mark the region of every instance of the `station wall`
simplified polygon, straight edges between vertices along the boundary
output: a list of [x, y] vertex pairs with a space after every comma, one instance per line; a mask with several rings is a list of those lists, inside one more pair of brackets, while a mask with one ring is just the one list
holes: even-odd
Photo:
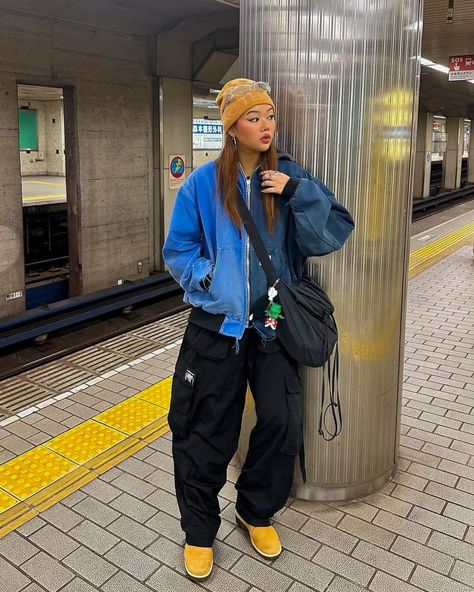
[[193, 150], [193, 170], [200, 166], [212, 160], [216, 160], [219, 156], [221, 151], [219, 150]]
[[61, 176], [65, 174], [64, 144], [63, 109], [62, 101], [46, 101], [18, 100], [18, 108], [26, 106], [37, 111], [38, 131], [38, 150], [29, 152], [25, 151], [20, 151], [21, 176], [35, 175], [52, 175]]
[[118, 279], [134, 279], [148, 274], [150, 268], [152, 195], [151, 80], [148, 74], [146, 39], [135, 36], [94, 29], [39, 17], [31, 17], [0, 10], [2, 33], [0, 41], [0, 201], [2, 208], [0, 227], [0, 317], [24, 310], [24, 298], [6, 300], [8, 294], [24, 290], [24, 278], [20, 160], [18, 145], [18, 116], [17, 83], [64, 87], [73, 87], [75, 99], [74, 109], [77, 135], [77, 195], [68, 197], [79, 226], [78, 251], [78, 268], [80, 292], [87, 293], [114, 285]]

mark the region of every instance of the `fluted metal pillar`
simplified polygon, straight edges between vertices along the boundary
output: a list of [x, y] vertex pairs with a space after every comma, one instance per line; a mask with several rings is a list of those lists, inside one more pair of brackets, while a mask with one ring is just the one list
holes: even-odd
[[[270, 81], [277, 104], [278, 144], [333, 189], [338, 199], [349, 208], [356, 221], [356, 230], [340, 253], [309, 260], [309, 272], [319, 278], [334, 302], [340, 333], [341, 372], [340, 385], [344, 422], [343, 434], [328, 444], [316, 433], [320, 408], [321, 370], [303, 369], [305, 403], [304, 420], [308, 481], [303, 486], [299, 472], [295, 475], [294, 495], [308, 499], [333, 500], [349, 499], [372, 492], [382, 486], [396, 468], [400, 417], [406, 287], [407, 283], [408, 235], [412, 189], [413, 154], [418, 96], [422, 0], [241, 0], [241, 73], [248, 78]], [[242, 457], [252, 420], [247, 409], [243, 425], [243, 438], [239, 451]]]

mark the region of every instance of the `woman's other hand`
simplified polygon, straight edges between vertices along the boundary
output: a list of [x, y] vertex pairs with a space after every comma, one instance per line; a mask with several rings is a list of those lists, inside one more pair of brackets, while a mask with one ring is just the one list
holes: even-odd
[[261, 183], [262, 187], [262, 193], [270, 193], [281, 195], [283, 191], [285, 186], [290, 178], [288, 175], [279, 171], [265, 170], [260, 173], [262, 181]]

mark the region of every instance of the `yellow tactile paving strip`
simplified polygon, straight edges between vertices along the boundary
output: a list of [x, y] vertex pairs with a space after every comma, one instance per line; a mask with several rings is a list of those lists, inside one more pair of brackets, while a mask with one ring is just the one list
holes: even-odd
[[409, 271], [409, 277], [410, 279], [427, 269], [448, 255], [466, 244], [472, 244], [474, 237], [474, 221], [469, 223], [421, 248], [414, 251], [410, 254]]
[[12, 496], [4, 492], [0, 491], [0, 513], [3, 512], [13, 506], [17, 503], [17, 500]]
[[32, 495], [65, 475], [75, 469], [76, 464], [65, 458], [40, 445], [33, 449], [6, 463], [0, 467], [0, 482], [4, 490], [18, 499], [23, 501]]
[[[62, 434], [0, 466], [0, 537], [13, 530], [23, 523], [139, 450], [150, 442], [169, 430], [167, 419], [170, 401], [172, 377], [168, 377], [134, 396], [118, 404]], [[414, 277], [450, 253], [471, 241], [474, 236], [474, 221], [413, 252], [410, 257], [409, 278]]]
[[118, 404], [95, 417], [96, 420], [105, 424], [128, 435], [131, 435], [144, 428], [160, 417], [166, 415], [167, 411], [159, 406], [136, 397], [133, 397]]
[[23, 523], [93, 479], [169, 430], [167, 419], [173, 378], [169, 377], [60, 435], [0, 466], [0, 538]]
[[115, 430], [94, 420], [88, 420], [76, 427], [45, 443], [46, 447], [78, 464], [84, 464], [111, 447], [125, 439], [126, 435]]

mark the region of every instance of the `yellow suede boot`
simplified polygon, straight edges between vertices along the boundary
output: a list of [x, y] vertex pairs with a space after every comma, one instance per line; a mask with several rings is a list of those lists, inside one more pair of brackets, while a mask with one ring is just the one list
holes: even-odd
[[282, 551], [281, 543], [278, 534], [273, 526], [267, 526], [263, 527], [253, 526], [245, 522], [238, 512], [236, 510], [236, 520], [238, 525], [249, 533], [251, 542], [256, 551], [262, 556], [266, 558], [276, 558]]
[[213, 568], [213, 551], [212, 547], [201, 547], [189, 545], [186, 542], [184, 550], [184, 562], [186, 571], [189, 577], [198, 581], [203, 581], [209, 577]]

